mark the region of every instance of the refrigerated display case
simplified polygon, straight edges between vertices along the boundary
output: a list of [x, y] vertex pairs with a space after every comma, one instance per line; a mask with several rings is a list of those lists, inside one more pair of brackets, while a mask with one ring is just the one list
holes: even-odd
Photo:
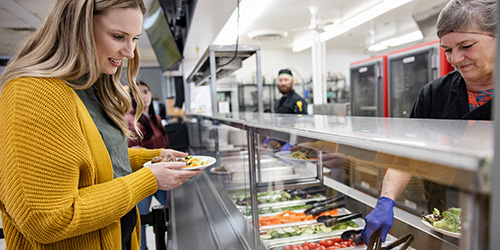
[[355, 62], [350, 64], [351, 98], [351, 116], [362, 116], [381, 117], [386, 116], [387, 111], [385, 109], [387, 106], [384, 101], [385, 100], [387, 81], [387, 56], [385, 55], [380, 56], [361, 61]]
[[[388, 243], [409, 234], [415, 236], [410, 248], [417, 249], [488, 249], [490, 209], [492, 160], [494, 122], [483, 121], [429, 120], [368, 117], [302, 116], [278, 114], [239, 113], [213, 116], [195, 115], [191, 114], [186, 117], [200, 123], [213, 123], [239, 132], [232, 135], [240, 138], [234, 141], [246, 142], [246, 147], [238, 151], [221, 154], [216, 164], [204, 170], [202, 175], [171, 191], [169, 198], [170, 219], [168, 235], [168, 249], [283, 249], [290, 245], [326, 242], [336, 239], [346, 230], [363, 228], [363, 220], [353, 219], [350, 228], [329, 228], [317, 220], [325, 211], [331, 216], [361, 213], [363, 218], [375, 206], [384, 174], [387, 169], [395, 169], [412, 174], [412, 180], [396, 203], [394, 224], [389, 233]], [[434, 196], [447, 199], [444, 208], [457, 207], [462, 209], [462, 224], [459, 232], [446, 232], [425, 224], [420, 215], [430, 213], [428, 205]], [[189, 153], [197, 155], [214, 154], [209, 148], [198, 147]], [[272, 141], [289, 143], [296, 146], [290, 150], [280, 150], [281, 144]], [[298, 149], [304, 153], [292, 156], [292, 152]], [[317, 209], [314, 213], [306, 214], [307, 209]], [[363, 245], [349, 249], [366, 249]], [[370, 125], [378, 129], [366, 129]]]
[[446, 61], [446, 57], [443, 50], [439, 45], [439, 41], [434, 41], [388, 53], [387, 57], [388, 73], [388, 84], [387, 88], [388, 98], [388, 117], [409, 117], [413, 104], [417, 98], [420, 90], [426, 83], [439, 77], [445, 75], [453, 70], [452, 66]]

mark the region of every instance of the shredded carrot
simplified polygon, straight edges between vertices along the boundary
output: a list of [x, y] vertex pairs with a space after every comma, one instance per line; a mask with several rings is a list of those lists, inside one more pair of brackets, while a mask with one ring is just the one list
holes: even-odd
[[333, 216], [338, 214], [338, 210], [336, 209], [337, 210], [332, 210], [322, 213], [319, 215], [315, 217], [311, 215], [305, 215], [304, 213], [300, 213], [294, 212], [288, 210], [274, 216], [263, 216], [259, 218], [259, 225], [261, 226], [274, 225], [279, 224], [290, 223], [304, 221], [314, 220], [318, 217], [324, 215], [329, 215]]

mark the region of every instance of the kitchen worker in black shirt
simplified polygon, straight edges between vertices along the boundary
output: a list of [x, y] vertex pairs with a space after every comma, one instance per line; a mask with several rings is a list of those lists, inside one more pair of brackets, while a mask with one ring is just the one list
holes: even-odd
[[[497, 4], [496, 0], [451, 0], [439, 14], [436, 26], [437, 34], [440, 40], [440, 45], [444, 49], [448, 62], [452, 64], [456, 70], [427, 84], [420, 92], [409, 118], [433, 119], [491, 120], [493, 96], [495, 86], [494, 77], [496, 49]], [[412, 177], [409, 173], [393, 169], [388, 169], [384, 177], [380, 196], [375, 207], [365, 218], [365, 227], [361, 235], [367, 245], [374, 232], [380, 228], [382, 241], [385, 241], [387, 233], [392, 226], [394, 215], [393, 209], [397, 198], [404, 190]], [[434, 184], [430, 185], [425, 181], [426, 194], [428, 201], [428, 212], [432, 214], [432, 209], [436, 207], [441, 211], [447, 208], [446, 201], [446, 186]]]
[[293, 90], [294, 81], [292, 72], [288, 69], [283, 69], [279, 71], [278, 78], [278, 88], [282, 96], [280, 100], [275, 104], [275, 113], [298, 114], [307, 114], [307, 102]]

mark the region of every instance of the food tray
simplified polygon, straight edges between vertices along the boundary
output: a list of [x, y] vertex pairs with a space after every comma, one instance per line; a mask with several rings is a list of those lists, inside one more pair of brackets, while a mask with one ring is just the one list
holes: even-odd
[[[316, 220], [307, 220], [309, 221], [304, 221], [289, 223], [280, 224], [264, 226], [260, 227], [261, 232], [262, 231], [264, 230], [280, 228], [285, 227], [299, 226], [306, 225], [313, 223], [317, 223]], [[340, 208], [338, 208], [338, 215], [346, 215], [351, 213], [349, 210], [344, 207]], [[272, 214], [268, 214], [270, 215], [264, 215], [267, 216], [272, 216]], [[275, 215], [279, 214], [280, 213], [276, 213]], [[304, 211], [300, 211], [298, 212], [302, 212]], [[251, 220], [251, 216], [249, 219]], [[363, 225], [364, 227], [364, 223], [363, 221]]]
[[[321, 201], [326, 199], [327, 198], [323, 195], [319, 195], [316, 197], [307, 199], [293, 200], [279, 202], [258, 204], [259, 209], [260, 208], [266, 208], [276, 206], [276, 207], [302, 205], [310, 201]], [[247, 206], [243, 205], [244, 206], [240, 205], [237, 204], [235, 199], [231, 199], [237, 208], [241, 210], [243, 209], [250, 208], [250, 205]], [[259, 197], [257, 198], [279, 198], [280, 196], [279, 195], [274, 197], [270, 196], [266, 197], [267, 196]]]
[[[263, 208], [261, 209], [265, 209], [265, 212], [261, 213], [259, 212], [259, 216], [273, 216], [286, 211], [290, 211], [298, 213], [300, 212], [304, 212], [307, 208], [299, 209], [295, 209], [293, 208], [298, 206], [296, 206], [281, 206], [277, 205], [279, 206], [275, 206]], [[241, 209], [240, 210], [241, 213], [247, 218], [251, 218], [251, 211], [250, 206], [249, 208]], [[266, 209], [268, 208], [272, 208], [281, 211], [272, 212], [268, 212], [270, 211]], [[300, 206], [307, 206], [302, 204], [301, 204]], [[311, 207], [310, 205], [307, 207]], [[259, 208], [260, 211], [261, 208]]]
[[[286, 246], [303, 244], [306, 241], [312, 243], [318, 243], [322, 240], [328, 240], [332, 238], [338, 238], [343, 233], [340, 231], [335, 231], [330, 234], [326, 235], [327, 234], [315, 237], [312, 237], [306, 240], [294, 237], [288, 238], [284, 238], [285, 241], [281, 242], [276, 241], [271, 243], [266, 243], [266, 241], [262, 241], [268, 250], [284, 250]], [[340, 248], [340, 249], [359, 250], [365, 250], [367, 247], [364, 244], [353, 247]], [[393, 236], [388, 234], [385, 242], [382, 246], [386, 245], [398, 239]], [[400, 246], [393, 248], [395, 250], [400, 249]], [[414, 248], [408, 247], [408, 249], [415, 250]]]
[[[295, 236], [282, 238], [270, 239], [269, 240], [261, 239], [266, 245], [271, 245], [276, 244], [287, 243], [291, 241], [308, 241], [313, 240], [319, 237], [332, 237], [332, 235], [339, 235], [348, 230], [356, 230], [363, 229], [365, 224], [364, 219], [360, 218], [356, 218], [351, 221], [359, 225], [358, 227], [345, 229], [335, 230], [328, 232], [317, 233], [311, 234], [302, 234]], [[301, 229], [313, 225], [319, 226], [324, 225], [315, 221], [309, 221], [308, 224], [297, 225]], [[273, 229], [277, 230], [281, 229], [286, 232], [285, 228], [289, 228], [292, 226], [287, 226], [284, 224], [280, 224], [281, 227], [276, 227]], [[266, 234], [269, 229], [261, 229], [261, 235]]]

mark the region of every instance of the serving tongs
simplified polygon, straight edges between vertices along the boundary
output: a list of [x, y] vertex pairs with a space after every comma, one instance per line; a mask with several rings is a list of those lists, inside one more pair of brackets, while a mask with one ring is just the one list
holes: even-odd
[[321, 213], [336, 209], [343, 207], [345, 207], [345, 203], [335, 203], [325, 206], [317, 207], [313, 209], [307, 214], [305, 215], [311, 215], [315, 217], [320, 215]]
[[400, 245], [404, 244], [398, 249], [403, 250], [407, 249], [412, 242], [414, 238], [413, 234], [410, 233], [396, 240], [385, 246], [381, 246], [382, 242], [380, 236], [381, 229], [379, 229], [374, 232], [370, 238], [370, 242], [367, 247], [367, 250], [372, 250], [375, 245], [375, 250], [388, 250]]
[[305, 210], [304, 213], [307, 215], [313, 214], [310, 212], [319, 207], [323, 207], [328, 204], [344, 199], [345, 195], [341, 195], [336, 197], [326, 199], [321, 201], [310, 201], [305, 204], [307, 205], [311, 205], [311, 208]]
[[295, 196], [314, 195], [319, 193], [323, 193], [327, 190], [322, 186], [315, 186], [313, 187], [303, 188], [289, 189], [285, 191], [290, 194], [291, 196]]
[[362, 213], [360, 212], [356, 212], [358, 213], [355, 213], [344, 215], [330, 216], [326, 215], [318, 217], [316, 220], [320, 223], [324, 223], [325, 226], [330, 227], [335, 226], [336, 224], [344, 222], [349, 221], [356, 218], [362, 217]]

